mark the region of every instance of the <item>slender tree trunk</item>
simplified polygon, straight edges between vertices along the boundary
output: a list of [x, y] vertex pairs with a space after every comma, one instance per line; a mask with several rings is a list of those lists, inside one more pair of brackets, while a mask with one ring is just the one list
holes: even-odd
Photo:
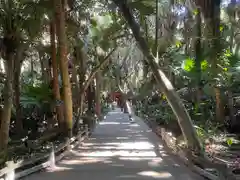
[[21, 134], [23, 130], [22, 115], [22, 111], [20, 101], [20, 95], [21, 91], [20, 84], [20, 78], [21, 70], [23, 59], [23, 54], [26, 48], [23, 44], [22, 46], [18, 48], [18, 50], [16, 54], [16, 58], [14, 62], [14, 82], [13, 80], [14, 87], [14, 91], [16, 114], [16, 127], [18, 134]]
[[98, 71], [96, 74], [96, 113], [98, 117], [99, 119], [101, 115], [101, 71]]
[[159, 7], [158, 1], [160, 0], [155, 0], [156, 10], [155, 25], [155, 40], [154, 49], [155, 47], [154, 52], [155, 56], [159, 55], [158, 54], [158, 38], [159, 36], [158, 37], [159, 27], [159, 16], [158, 18], [159, 14], [159, 12], [158, 8], [159, 10], [158, 5]]
[[61, 1], [55, 1], [55, 5], [57, 18], [56, 18], [58, 22], [57, 22], [59, 26], [56, 28], [59, 28], [58, 40], [59, 50], [59, 57], [61, 73], [63, 82], [64, 104], [64, 109], [66, 124], [68, 135], [70, 138], [72, 135], [72, 123], [73, 115], [72, 100], [72, 96], [71, 87], [68, 69], [67, 50], [67, 41], [65, 25], [65, 9], [63, 12], [63, 5]]
[[76, 113], [76, 111], [79, 105], [79, 102], [77, 97], [78, 97], [79, 90], [79, 86], [77, 80], [77, 72], [75, 67], [76, 67], [74, 63], [74, 66], [72, 68], [72, 78], [73, 94], [73, 98], [74, 106], [73, 108]]
[[[85, 71], [86, 73], [85, 66], [85, 60], [82, 53], [80, 51], [79, 54], [79, 58], [81, 59], [80, 64], [80, 70], [78, 73], [80, 77], [79, 80], [80, 88], [80, 93], [79, 100], [80, 104], [79, 117], [81, 117], [83, 113], [85, 94], [86, 92], [86, 97], [88, 101], [88, 111], [90, 110], [92, 105], [90, 104], [92, 103], [94, 99], [92, 101], [91, 99], [92, 97], [90, 97], [91, 93], [90, 93], [91, 88], [90, 87], [93, 80], [96, 75], [97, 72], [108, 62], [109, 58], [116, 49], [117, 48], [115, 48], [111, 50], [106, 57], [104, 57], [102, 61], [93, 69], [89, 76], [87, 80], [85, 80]], [[76, 127], [75, 125], [73, 126], [78, 128], [79, 122], [79, 118], [77, 118], [76, 123]], [[93, 98], [96, 95], [92, 94]]]
[[[213, 0], [215, 1], [209, 0], [195, 0], [197, 5], [200, 7], [202, 12], [204, 16], [204, 19], [206, 23], [206, 30], [205, 32], [209, 42], [211, 42], [207, 44], [211, 46], [211, 53], [210, 58], [211, 62], [210, 62], [212, 70], [212, 79], [216, 78], [219, 72], [218, 63], [221, 51], [220, 32], [220, 8], [221, 0]], [[222, 122], [224, 121], [224, 112], [223, 105], [222, 103], [220, 90], [218, 86], [217, 87], [218, 82], [214, 82], [214, 86], [213, 88], [215, 93], [216, 107], [216, 117], [217, 121]]]
[[[216, 77], [217, 77], [218, 72], [219, 74], [218, 62], [220, 55], [221, 51], [220, 36], [220, 0], [215, 0], [217, 1], [213, 3], [213, 16], [209, 19], [209, 23], [208, 28], [209, 26], [210, 35], [209, 33], [211, 39], [212, 49], [211, 57], [212, 63], [211, 61], [213, 76]], [[224, 122], [224, 110], [221, 97], [221, 93], [219, 88], [216, 84], [214, 88], [215, 93], [216, 105], [216, 117], [217, 121], [222, 122]]]
[[[231, 29], [230, 44], [230, 50], [233, 54], [234, 44], [234, 37], [235, 31], [234, 33], [234, 28], [233, 24], [236, 23], [236, 5], [237, 1], [235, 0], [231, 0], [231, 3], [229, 4], [230, 10], [230, 20], [232, 23]], [[232, 122], [235, 122], [236, 121], [236, 117], [234, 115], [234, 105], [233, 94], [231, 88], [229, 88], [228, 91], [228, 103], [230, 114], [230, 118]], [[238, 52], [238, 49], [236, 49], [235, 52]], [[230, 81], [231, 83], [231, 80]]]
[[23, 130], [22, 117], [22, 113], [20, 101], [20, 79], [21, 67], [20, 62], [17, 62], [18, 60], [15, 61], [15, 65], [14, 70], [15, 68], [14, 75], [14, 83], [15, 97], [14, 95], [15, 99], [16, 115], [16, 130], [20, 135]]
[[[40, 49], [39, 54], [39, 58], [41, 67], [42, 77], [42, 81], [47, 84], [48, 82], [49, 84], [49, 78], [46, 65], [45, 61], [44, 63], [45, 59], [42, 52], [41, 51]], [[33, 76], [33, 60], [31, 60], [31, 64], [32, 74]]]
[[79, 59], [77, 53], [77, 48], [79, 47], [75, 47], [74, 54], [75, 54], [73, 58], [72, 76], [72, 80], [73, 92], [73, 96], [74, 108], [73, 106], [74, 112], [78, 112], [77, 111], [79, 107], [79, 100], [78, 96], [79, 90], [79, 84], [77, 80], [77, 68], [79, 68]]
[[4, 88], [4, 103], [1, 120], [0, 142], [0, 150], [6, 150], [8, 144], [9, 136], [9, 132], [11, 117], [11, 113], [13, 102], [12, 98], [13, 96], [13, 84], [12, 86], [13, 78], [13, 70], [14, 54], [12, 53], [8, 53], [10, 54], [7, 54], [6, 62], [7, 66], [6, 64], [7, 70], [6, 68], [7, 77]]
[[[202, 50], [201, 45], [201, 35], [202, 37], [201, 28], [202, 23], [201, 20], [201, 15], [200, 8], [198, 8], [197, 11], [196, 18], [195, 16], [196, 24], [195, 28], [196, 32], [195, 49], [195, 68], [197, 75], [196, 86], [197, 92], [196, 96], [197, 102], [198, 112], [199, 110], [202, 114], [203, 113], [200, 106], [201, 102], [202, 92], [202, 85], [201, 81], [202, 77], [201, 63], [202, 59], [202, 55], [201, 50]], [[204, 118], [204, 116], [200, 116], [203, 118]]]
[[219, 88], [220, 87], [214, 87], [215, 96], [216, 102], [216, 120], [220, 122], [224, 122], [224, 116], [225, 118], [224, 114], [224, 110], [221, 97], [221, 92]]
[[80, 107], [79, 111], [79, 115], [82, 116], [84, 109], [83, 110], [84, 106], [85, 95], [86, 89], [84, 92], [83, 88], [84, 90], [84, 84], [83, 84], [85, 80], [86, 68], [86, 61], [83, 50], [81, 49], [77, 49], [76, 51], [76, 55], [77, 57], [75, 58], [79, 59], [80, 64], [80, 68], [78, 69], [79, 81], [79, 89], [80, 93], [79, 100]]
[[234, 105], [233, 94], [230, 88], [229, 87], [228, 93], [228, 97], [227, 95], [228, 99], [228, 103], [230, 115], [231, 122], [234, 122], [235, 124], [236, 120], [236, 117], [234, 115]]
[[92, 114], [93, 112], [93, 103], [94, 99], [93, 92], [93, 88], [92, 81], [88, 87], [87, 92], [87, 96], [88, 108], [87, 112], [88, 110], [88, 114]]
[[54, 102], [58, 105], [56, 105], [56, 109], [57, 117], [59, 128], [63, 130], [64, 124], [64, 119], [63, 108], [61, 104], [57, 104], [59, 102], [61, 101], [60, 91], [59, 87], [58, 74], [58, 66], [57, 59], [56, 55], [57, 55], [55, 39], [56, 40], [55, 36], [56, 34], [56, 25], [54, 21], [52, 21], [50, 25], [50, 29], [51, 51], [52, 68], [53, 74], [53, 88], [54, 98], [56, 102]]
[[139, 25], [138, 25], [133, 16], [125, 1], [120, 1], [114, 0], [115, 4], [119, 7], [124, 17], [128, 23], [132, 31], [137, 42], [138, 42], [141, 49], [143, 53], [147, 59], [150, 66], [153, 72], [158, 85], [162, 92], [166, 95], [168, 102], [170, 105], [178, 120], [179, 125], [186, 140], [189, 148], [198, 154], [202, 154], [202, 149], [198, 138], [190, 117], [187, 111], [178, 95], [174, 89], [171, 83], [163, 72], [159, 67], [150, 51], [150, 50], [145, 39], [144, 38], [141, 34]]

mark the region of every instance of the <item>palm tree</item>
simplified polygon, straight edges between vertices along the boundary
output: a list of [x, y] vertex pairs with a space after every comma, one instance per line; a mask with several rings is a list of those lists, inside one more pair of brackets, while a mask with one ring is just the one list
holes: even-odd
[[[25, 46], [25, 40], [22, 38], [27, 36], [31, 39], [35, 37], [39, 34], [39, 30], [42, 24], [43, 10], [37, 6], [37, 4], [33, 2], [27, 3], [17, 1], [14, 0], [2, 1], [0, 3], [1, 8], [0, 13], [0, 23], [2, 27], [3, 45], [1, 51], [2, 57], [5, 61], [6, 67], [6, 79], [4, 87], [4, 101], [3, 112], [1, 117], [2, 121], [1, 120], [0, 141], [0, 149], [6, 149], [7, 147], [9, 136], [9, 129], [11, 114], [11, 110], [13, 103], [13, 84], [14, 64], [14, 60], [21, 60], [15, 56], [20, 54], [19, 53], [15, 54], [21, 49], [25, 49], [22, 47]], [[32, 29], [29, 29], [29, 24], [34, 24]], [[36, 11], [36, 8], [38, 13], [32, 13]], [[19, 103], [18, 100], [16, 97], [16, 102]], [[20, 67], [21, 68], [18, 64], [18, 72]], [[15, 84], [16, 87], [19, 84]]]

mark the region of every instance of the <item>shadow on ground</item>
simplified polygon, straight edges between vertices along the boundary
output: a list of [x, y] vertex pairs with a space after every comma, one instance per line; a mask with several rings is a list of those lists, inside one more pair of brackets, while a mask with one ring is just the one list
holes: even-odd
[[26, 180], [38, 180], [42, 179], [47, 180], [67, 180], [65, 179], [74, 180], [82, 179], [80, 180], [101, 180], [130, 179], [149, 180], [153, 179], [172, 180], [176, 179], [181, 180], [199, 180], [203, 179], [193, 173], [182, 164], [177, 161], [178, 160], [168, 153], [167, 153], [160, 140], [143, 122], [139, 120], [134, 123], [129, 123], [127, 115], [116, 111], [107, 115], [106, 120], [100, 123], [97, 127], [91, 138], [84, 142], [78, 147], [72, 150], [62, 161], [58, 163], [54, 169], [49, 169], [45, 172], [41, 172], [24, 178]]

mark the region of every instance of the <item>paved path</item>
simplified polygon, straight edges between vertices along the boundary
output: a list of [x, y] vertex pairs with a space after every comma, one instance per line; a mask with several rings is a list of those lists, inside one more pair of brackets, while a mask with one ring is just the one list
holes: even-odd
[[167, 153], [162, 145], [161, 140], [140, 120], [136, 119], [136, 123], [129, 123], [127, 114], [124, 114], [118, 110], [109, 113], [104, 121], [99, 124], [89, 140], [87, 140], [80, 146], [74, 149], [70, 154], [57, 164], [57, 167], [53, 170], [34, 174], [23, 179], [26, 180], [118, 180], [150, 180], [154, 179], [169, 180], [202, 180], [202, 178], [193, 173]]

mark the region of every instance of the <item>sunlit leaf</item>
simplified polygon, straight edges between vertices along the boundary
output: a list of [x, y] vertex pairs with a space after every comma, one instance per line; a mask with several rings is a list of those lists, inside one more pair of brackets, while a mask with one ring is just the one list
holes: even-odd
[[222, 32], [224, 28], [222, 25], [219, 27], [220, 32]]
[[232, 55], [231, 51], [229, 50], [231, 49], [226, 49], [224, 55], [227, 57], [231, 57]]
[[183, 44], [179, 41], [175, 41], [177, 42], [175, 43], [177, 48], [180, 48], [182, 45]]
[[194, 60], [190, 58], [186, 59], [184, 62], [183, 69], [188, 72], [192, 71], [194, 67]]
[[155, 3], [150, 1], [144, 0], [139, 0], [141, 1], [137, 1], [129, 3], [129, 7], [137, 9], [142, 15], [150, 15], [154, 13]]
[[97, 20], [99, 24], [102, 29], [108, 28], [113, 22], [112, 17], [110, 14], [105, 14], [101, 16], [99, 16], [98, 15]]
[[228, 146], [231, 146], [233, 143], [233, 141], [230, 137], [228, 140], [227, 138], [227, 142]]
[[167, 99], [165, 95], [162, 95], [162, 99], [165, 100]]
[[206, 70], [208, 66], [208, 62], [206, 60], [202, 60], [204, 61], [201, 61], [201, 67], [202, 71]]
[[98, 28], [94, 27], [91, 27], [90, 29], [90, 33], [91, 37], [95, 37], [100, 35], [101, 33]]
[[92, 26], [96, 27], [97, 26], [97, 22], [96, 19], [90, 19], [90, 22]]
[[194, 9], [193, 12], [194, 15], [197, 15], [199, 13], [197, 9]]

